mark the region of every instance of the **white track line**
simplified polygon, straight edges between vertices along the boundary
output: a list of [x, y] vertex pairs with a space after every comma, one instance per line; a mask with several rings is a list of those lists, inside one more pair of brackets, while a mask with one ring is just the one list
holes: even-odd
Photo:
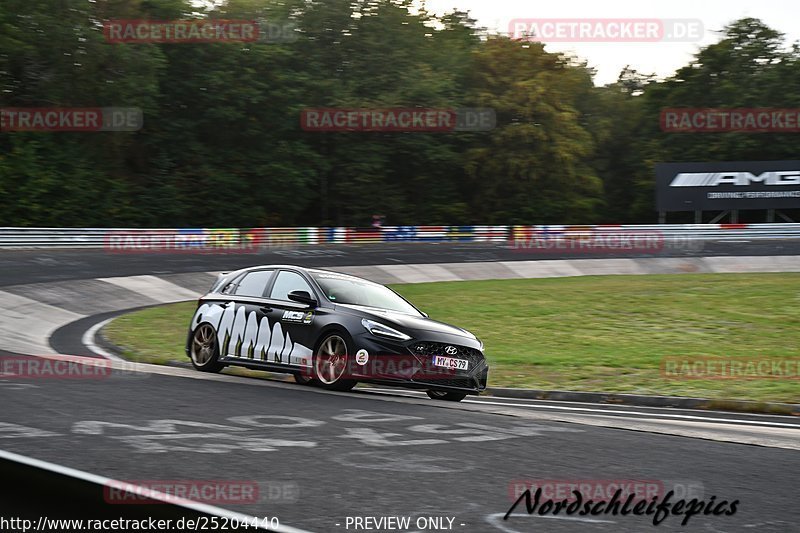
[[[638, 416], [657, 417], [705, 422], [714, 422], [768, 427], [780, 427], [796, 429], [800, 430], [800, 425], [796, 424], [729, 418], [718, 418], [714, 417], [631, 411], [624, 410], [606, 409], [533, 404], [510, 403], [487, 400], [472, 400], [466, 399], [461, 402], [483, 405], [491, 405], [535, 409], [545, 409], [584, 412], [596, 414], [609, 414]], [[111, 318], [94, 325], [83, 334], [82, 343], [93, 352], [107, 359], [125, 362], [126, 360], [104, 350], [94, 343], [96, 332], [112, 320]], [[393, 394], [413, 398], [425, 393], [418, 391], [395, 391], [384, 389], [363, 388], [362, 391], [383, 394]], [[512, 398], [512, 400], [522, 401], [526, 399]]]
[[800, 430], [800, 425], [783, 423], [737, 419], [732, 419], [698, 416], [670, 414], [666, 413], [645, 413], [633, 411], [626, 411], [603, 409], [596, 409], [577, 407], [538, 405], [531, 404], [527, 405], [523, 405], [511, 403], [486, 401], [468, 400], [464, 399], [463, 403], [485, 404], [503, 406], [518, 407], [516, 408], [525, 407], [535, 409], [544, 409], [586, 412], [602, 414], [616, 414], [640, 416], [670, 418], [710, 422], [716, 422], [773, 427], [786, 427]]
[[[126, 483], [83, 471], [2, 450], [0, 450], [0, 459], [12, 461], [91, 483], [101, 486], [129, 486], [140, 494], [147, 494], [150, 499], [158, 500], [198, 512], [237, 520], [241, 523], [252, 524], [260, 524], [258, 518], [217, 507], [189, 500], [183, 500], [179, 503], [174, 502], [175, 498], [163, 493], [146, 488]], [[267, 529], [279, 533], [312, 533], [307, 531], [288, 526], [281, 525], [274, 529]]]
[[[491, 404], [496, 401], [509, 402], [520, 402], [520, 404], [501, 404], [505, 405], [513, 405], [517, 407], [540, 407], [548, 409], [563, 409], [570, 410], [579, 409], [571, 405], [593, 406], [597, 404], [586, 402], [575, 402], [563, 400], [549, 400], [530, 398], [512, 398], [489, 396], [478, 399], [466, 399], [462, 402]], [[397, 390], [366, 387], [358, 390], [365, 392], [374, 392], [399, 395], [415, 395], [410, 397], [425, 396], [424, 392], [413, 390]], [[642, 416], [657, 416], [662, 415], [671, 417], [688, 416], [692, 415], [676, 415], [665, 413], [650, 413], [634, 411], [619, 411], [610, 409], [592, 408], [584, 408], [593, 412], [636, 414]], [[699, 411], [686, 408], [640, 406], [630, 406], [640, 410], [654, 410], [688, 412], [695, 412]], [[798, 419], [792, 416], [755, 413], [746, 413], [758, 418], [773, 418], [793, 420]], [[704, 410], [700, 412], [711, 414], [727, 414], [734, 415], [738, 413], [712, 410]], [[551, 406], [546, 403], [563, 404], [569, 402], [570, 406], [560, 405]], [[704, 420], [716, 420], [710, 417], [700, 417]], [[800, 429], [800, 424], [789, 425]], [[521, 402], [536, 402], [534, 403], [522, 404]], [[722, 419], [734, 421], [737, 419]]]
[[[495, 396], [484, 396], [487, 401], [495, 400], [525, 402], [533, 402], [549, 404], [562, 404], [592, 406], [599, 405], [595, 403], [575, 401], [538, 399], [532, 398], [522, 398]], [[629, 407], [634, 407], [638, 410], [658, 410], [678, 412], [702, 412], [708, 414], [737, 414], [737, 412], [700, 409], [683, 408], [673, 407], [659, 407], [635, 405]], [[800, 421], [797, 417], [789, 415], [779, 415], [764, 413], [752, 412], [754, 413], [744, 413], [755, 417], [766, 418], [773, 418], [795, 420]], [[611, 407], [613, 404], [599, 404]]]
[[83, 334], [81, 341], [84, 346], [94, 353], [106, 359], [117, 361], [124, 361], [126, 360], [113, 354], [96, 345], [95, 338], [98, 331], [107, 324], [113, 320], [113, 318], [107, 319], [94, 325]]

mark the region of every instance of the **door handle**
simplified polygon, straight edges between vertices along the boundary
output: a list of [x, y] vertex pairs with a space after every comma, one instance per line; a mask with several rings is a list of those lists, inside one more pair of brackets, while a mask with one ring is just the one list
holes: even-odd
[[269, 307], [263, 306], [265, 307], [260, 307], [260, 311], [264, 313], [269, 313], [273, 311], [273, 309]]

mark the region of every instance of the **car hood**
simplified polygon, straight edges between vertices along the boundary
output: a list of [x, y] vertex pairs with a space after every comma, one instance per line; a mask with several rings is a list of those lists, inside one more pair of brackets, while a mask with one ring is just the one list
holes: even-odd
[[351, 304], [336, 304], [336, 307], [356, 311], [358, 314], [385, 324], [390, 327], [395, 326], [405, 330], [434, 332], [460, 336], [474, 340], [478, 340], [476, 336], [470, 332], [461, 328], [425, 317], [421, 317], [410, 315], [403, 313]]

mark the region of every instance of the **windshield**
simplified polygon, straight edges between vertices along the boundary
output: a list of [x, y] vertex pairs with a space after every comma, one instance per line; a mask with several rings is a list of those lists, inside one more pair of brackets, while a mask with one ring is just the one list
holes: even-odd
[[359, 305], [421, 316], [420, 312], [405, 300], [390, 289], [382, 285], [365, 280], [359, 278], [331, 273], [311, 273], [321, 287], [329, 301], [341, 304]]

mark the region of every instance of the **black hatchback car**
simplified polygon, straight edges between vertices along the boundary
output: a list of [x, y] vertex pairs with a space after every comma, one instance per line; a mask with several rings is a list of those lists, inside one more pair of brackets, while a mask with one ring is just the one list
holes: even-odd
[[358, 381], [423, 389], [434, 399], [460, 401], [468, 394], [476, 394], [486, 388], [488, 369], [481, 341], [464, 329], [433, 320], [388, 287], [357, 277], [330, 271], [303, 268], [295, 266], [272, 265], [248, 268], [220, 275], [209, 292], [200, 299], [189, 329], [186, 352], [195, 368], [202, 371], [216, 372], [229, 365], [273, 372], [292, 373], [298, 382], [341, 391], [351, 389]]

